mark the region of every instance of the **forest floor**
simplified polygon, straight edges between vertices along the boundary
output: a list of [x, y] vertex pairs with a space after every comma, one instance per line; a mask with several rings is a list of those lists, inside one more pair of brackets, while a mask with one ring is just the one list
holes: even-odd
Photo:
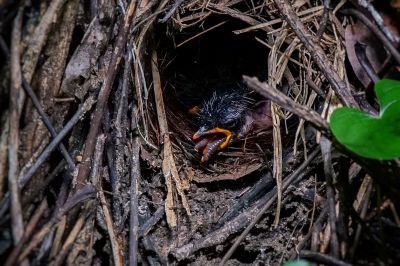
[[[359, 109], [371, 115], [379, 114], [378, 101], [374, 91], [376, 81], [383, 78], [399, 80], [399, 1], [331, 0], [299, 1], [277, 0], [148, 0], [134, 1], [90, 0], [16, 1], [0, 0], [0, 83], [0, 259], [9, 265], [280, 265], [290, 260], [302, 259], [321, 265], [400, 265], [400, 219], [398, 214], [400, 194], [400, 161], [367, 159], [349, 151], [335, 139], [329, 126], [331, 113], [338, 107], [345, 106]], [[268, 105], [269, 127], [257, 132], [252, 132], [215, 153], [209, 161], [202, 163], [202, 156], [214, 147], [207, 144], [203, 155], [195, 150], [194, 133], [200, 128], [197, 110], [218, 87], [241, 84]]]

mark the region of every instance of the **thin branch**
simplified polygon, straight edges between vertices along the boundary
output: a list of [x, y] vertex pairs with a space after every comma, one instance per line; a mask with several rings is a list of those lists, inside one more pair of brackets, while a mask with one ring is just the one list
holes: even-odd
[[0, 135], [0, 199], [3, 199], [4, 193], [4, 187], [7, 183], [6, 184], [6, 179], [8, 168], [7, 170], [8, 162], [7, 164], [8, 158], [8, 149], [9, 127], [9, 113], [8, 111], [4, 111], [3, 116], [0, 117], [0, 126], [2, 129]]
[[379, 80], [379, 76], [375, 73], [374, 69], [369, 60], [366, 53], [366, 48], [367, 46], [358, 42], [354, 45], [355, 53], [360, 64], [364, 70], [367, 74], [370, 79], [371, 79], [373, 83], [375, 83]]
[[345, 262], [338, 259], [332, 257], [328, 255], [317, 252], [315, 252], [303, 250], [303, 251], [300, 252], [300, 257], [311, 261], [329, 266], [350, 266], [352, 265]]
[[59, 222], [62, 217], [75, 206], [85, 201], [94, 197], [96, 192], [95, 188], [91, 185], [85, 185], [68, 199], [64, 205], [55, 211], [49, 222], [46, 223], [41, 229], [32, 239], [31, 241], [25, 248], [18, 258], [18, 261], [21, 261], [27, 257], [31, 252], [44, 238], [51, 230], [55, 224]]
[[[361, 202], [359, 207], [360, 211], [360, 219], [364, 220], [366, 216], [367, 212], [370, 202], [372, 193], [373, 185], [372, 179], [367, 175], [364, 180], [363, 183], [365, 182], [366, 184], [365, 186], [367, 187], [365, 193], [364, 200]], [[363, 228], [363, 227], [361, 223], [359, 223], [356, 230], [352, 247], [351, 247], [349, 255], [350, 260], [353, 261], [353, 260], [355, 256], [360, 239]]]
[[[27, 81], [26, 81], [24, 77], [22, 80], [22, 84], [25, 91], [30, 97], [34, 106], [41, 117], [42, 120], [45, 125], [49, 131], [52, 137], [54, 138], [57, 136], [57, 132], [53, 126], [51, 121], [49, 117], [45, 112], [42, 107], [39, 101], [32, 88]], [[59, 148], [67, 163], [71, 171], [75, 170], [75, 165], [74, 161], [69, 153], [63, 143], [59, 143]]]
[[93, 97], [89, 97], [82, 105], [74, 115], [68, 122], [64, 127], [58, 134], [49, 144], [39, 157], [37, 159], [33, 165], [28, 169], [26, 173], [18, 178], [19, 185], [22, 189], [30, 179], [45, 160], [49, 157], [51, 153], [59, 144], [72, 128], [82, 117], [87, 111], [89, 111], [94, 103]]
[[331, 151], [331, 143], [325, 136], [321, 136], [320, 144], [321, 150], [322, 155], [324, 163], [324, 172], [326, 180], [327, 189], [326, 190], [326, 195], [328, 203], [329, 209], [329, 223], [331, 230], [331, 246], [330, 246], [332, 253], [335, 258], [339, 258], [339, 243], [337, 235], [336, 216], [335, 198], [335, 194], [333, 184], [335, 179], [334, 172], [332, 164]]
[[161, 20], [160, 18], [159, 21], [160, 23], [164, 23], [168, 21], [179, 7], [185, 0], [176, 0], [175, 2], [170, 9], [164, 16]]
[[22, 238], [20, 242], [14, 248], [8, 257], [4, 265], [7, 266], [11, 266], [16, 265], [16, 261], [20, 253], [26, 242], [32, 234], [40, 219], [44, 213], [48, 208], [47, 199], [44, 199], [37, 209], [36, 208], [35, 212], [26, 227], [26, 229]]
[[297, 115], [302, 118], [311, 123], [318, 129], [328, 134], [328, 125], [326, 121], [315, 111], [294, 101], [290, 98], [278, 90], [271, 87], [266, 83], [261, 82], [255, 77], [243, 76], [243, 81], [249, 88], [253, 89], [259, 93], [263, 96], [275, 102], [283, 108]]
[[[86, 219], [87, 218], [85, 214], [81, 214], [77, 221], [75, 222], [73, 227], [67, 238], [64, 243], [61, 249], [58, 253], [57, 256], [53, 262], [49, 263], [50, 266], [56, 266], [63, 265], [65, 259], [68, 254], [68, 253], [75, 241], [81, 231], [82, 228]], [[88, 207], [91, 203], [88, 202], [85, 209], [89, 208]]]
[[83, 162], [79, 167], [79, 171], [76, 179], [77, 183], [75, 190], [77, 190], [82, 187], [90, 172], [90, 160], [93, 154], [98, 133], [102, 120], [105, 107], [108, 101], [108, 99], [122, 56], [123, 52], [125, 49], [127, 37], [132, 20], [134, 16], [137, 5], [137, 1], [131, 1], [127, 11], [122, 22], [122, 27], [119, 32], [107, 73], [107, 74], [100, 90], [96, 107], [91, 120], [89, 132], [86, 139], [85, 148], [83, 154]]
[[363, 0], [357, 0], [358, 4], [368, 10], [368, 11], [376, 23], [380, 28], [383, 32], [387, 38], [393, 42], [397, 42], [399, 41], [399, 37], [395, 36], [385, 25], [385, 23], [382, 17], [379, 13], [370, 2], [371, 1]]
[[358, 104], [353, 97], [351, 93], [347, 87], [345, 82], [341, 79], [334, 69], [324, 51], [318, 44], [313, 41], [312, 36], [310, 32], [303, 24], [288, 2], [287, 0], [274, 0], [275, 3], [281, 14], [301, 41], [305, 47], [309, 52], [314, 61], [320, 69], [324, 74], [331, 85], [333, 89], [344, 104], [348, 106], [358, 107]]
[[328, 205], [326, 204], [325, 204], [320, 213], [318, 217], [312, 227], [309, 231], [306, 236], [302, 238], [300, 242], [297, 244], [289, 257], [292, 260], [296, 258], [300, 251], [304, 248], [306, 244], [309, 240], [315, 233], [318, 234], [320, 233], [320, 229], [322, 226], [322, 224], [325, 220], [327, 213], [328, 209]]
[[206, 33], [226, 24], [229, 20], [225, 20], [205, 30], [201, 31], [197, 34], [187, 39], [176, 45], [177, 48], [193, 40]]
[[122, 252], [119, 245], [115, 232], [111, 215], [104, 193], [100, 186], [99, 177], [100, 177], [102, 157], [104, 149], [105, 135], [101, 134], [97, 139], [94, 155], [93, 162], [92, 171], [93, 179], [96, 179], [93, 182], [95, 186], [99, 188], [97, 193], [101, 204], [103, 216], [106, 223], [107, 229], [108, 234], [110, 239], [113, 256], [114, 265], [118, 266], [123, 265], [122, 256]]
[[324, 33], [326, 29], [329, 16], [330, 6], [330, 0], [324, 0], [324, 7], [323, 11], [322, 20], [319, 28], [316, 34], [316, 41], [317, 41], [321, 38]]
[[152, 217], [151, 217], [143, 223], [139, 230], [138, 235], [141, 236], [146, 236], [150, 231], [163, 217], [165, 213], [165, 208], [163, 204], [162, 206], [158, 207], [158, 208], [154, 213]]
[[22, 91], [21, 86], [21, 67], [20, 63], [21, 57], [21, 33], [23, 14], [23, 8], [20, 8], [17, 15], [14, 20], [11, 41], [11, 75], [10, 98], [9, 138], [8, 157], [9, 170], [8, 171], [8, 184], [10, 193], [11, 205], [11, 224], [14, 244], [18, 243], [22, 238], [24, 231], [22, 209], [20, 201], [20, 192], [18, 184], [19, 158], [18, 159], [20, 113], [18, 106], [19, 95]]
[[[235, 241], [235, 242], [224, 256], [219, 265], [225, 265], [228, 259], [232, 256], [234, 252], [253, 227], [257, 224], [264, 214], [271, 206], [277, 198], [277, 193], [275, 193], [254, 218], [251, 222], [242, 233]], [[291, 175], [284, 179], [282, 190], [282, 192], [286, 190], [294, 181], [304, 176], [305, 172], [304, 170], [314, 159], [319, 153], [318, 149], [315, 149], [309, 156], [307, 160], [302, 163]]]
[[[35, 198], [36, 198], [39, 193], [43, 191], [58, 174], [64, 169], [66, 165], [65, 161], [61, 161], [54, 169], [53, 171], [49, 173], [49, 174], [41, 184], [41, 188], [35, 190], [24, 198], [25, 203], [26, 202], [30, 202]], [[10, 196], [9, 192], [6, 192], [0, 203], [0, 217], [3, 217], [8, 209], [10, 202]]]
[[141, 174], [140, 167], [140, 143], [138, 137], [134, 137], [132, 145], [131, 162], [130, 161], [131, 168], [131, 172], [130, 203], [130, 222], [129, 245], [129, 265], [134, 266], [138, 265], [138, 260], [137, 256], [138, 252], [138, 233], [139, 229], [138, 210], [138, 198], [140, 178]]
[[326, 97], [326, 95], [324, 91], [318, 86], [317, 85], [312, 79], [311, 76], [307, 75], [306, 77], [306, 81], [310, 88], [314, 91], [320, 96], [324, 98]]

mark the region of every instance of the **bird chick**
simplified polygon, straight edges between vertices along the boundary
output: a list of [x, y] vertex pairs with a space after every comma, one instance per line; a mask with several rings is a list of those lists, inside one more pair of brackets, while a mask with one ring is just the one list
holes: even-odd
[[224, 149], [238, 139], [245, 136], [251, 131], [262, 124], [271, 124], [269, 104], [265, 100], [261, 101], [257, 101], [257, 95], [240, 84], [214, 90], [209, 96], [205, 98], [203, 104], [197, 108], [199, 130], [191, 137], [196, 143], [195, 150], [202, 154], [201, 162], [206, 163], [215, 154], [219, 151]]

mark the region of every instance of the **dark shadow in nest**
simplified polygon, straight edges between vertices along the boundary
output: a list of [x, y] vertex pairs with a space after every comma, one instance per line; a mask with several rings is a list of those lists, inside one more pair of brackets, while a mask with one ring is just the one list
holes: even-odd
[[[200, 163], [201, 157], [194, 149], [194, 144], [192, 137], [199, 127], [197, 116], [190, 113], [193, 107], [202, 105], [205, 98], [216, 90], [241, 84], [242, 75], [255, 76], [265, 82], [267, 77], [268, 48], [256, 41], [255, 36], [265, 40], [266, 34], [262, 32], [236, 35], [231, 31], [243, 28], [247, 25], [237, 20], [221, 15], [207, 18], [201, 25], [188, 28], [182, 31], [174, 30], [169, 35], [171, 25], [159, 27], [159, 36], [164, 36], [158, 43], [158, 57], [163, 60], [159, 64], [164, 84], [164, 95], [168, 117], [168, 123], [175, 143], [182, 153], [175, 156], [180, 161], [191, 166], [194, 171], [194, 180], [198, 182], [207, 182], [221, 180], [234, 180], [260, 169], [265, 164], [265, 160], [272, 158], [272, 129], [247, 135], [220, 152], [206, 164]], [[187, 40], [220, 23], [224, 24], [187, 41]]]

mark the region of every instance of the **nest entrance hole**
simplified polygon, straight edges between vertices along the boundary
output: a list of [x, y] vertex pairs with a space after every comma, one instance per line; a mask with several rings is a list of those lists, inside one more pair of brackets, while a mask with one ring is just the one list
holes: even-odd
[[167, 85], [165, 89], [167, 97], [172, 96], [178, 100], [180, 105], [181, 111], [186, 112], [190, 108], [198, 104], [208, 93], [216, 88], [225, 86], [236, 83], [241, 82], [243, 75], [256, 76], [261, 80], [265, 81], [267, 76], [267, 63], [268, 49], [254, 38], [258, 35], [261, 39], [265, 39], [266, 35], [264, 32], [252, 33], [236, 35], [233, 31], [249, 26], [241, 21], [224, 16], [214, 15], [204, 20], [200, 26], [194, 26], [181, 31], [177, 30], [173, 30], [171, 34], [164, 34], [164, 38], [159, 45], [161, 50], [159, 54], [163, 54], [165, 59], [164, 63], [165, 67], [162, 70], [164, 80]]

